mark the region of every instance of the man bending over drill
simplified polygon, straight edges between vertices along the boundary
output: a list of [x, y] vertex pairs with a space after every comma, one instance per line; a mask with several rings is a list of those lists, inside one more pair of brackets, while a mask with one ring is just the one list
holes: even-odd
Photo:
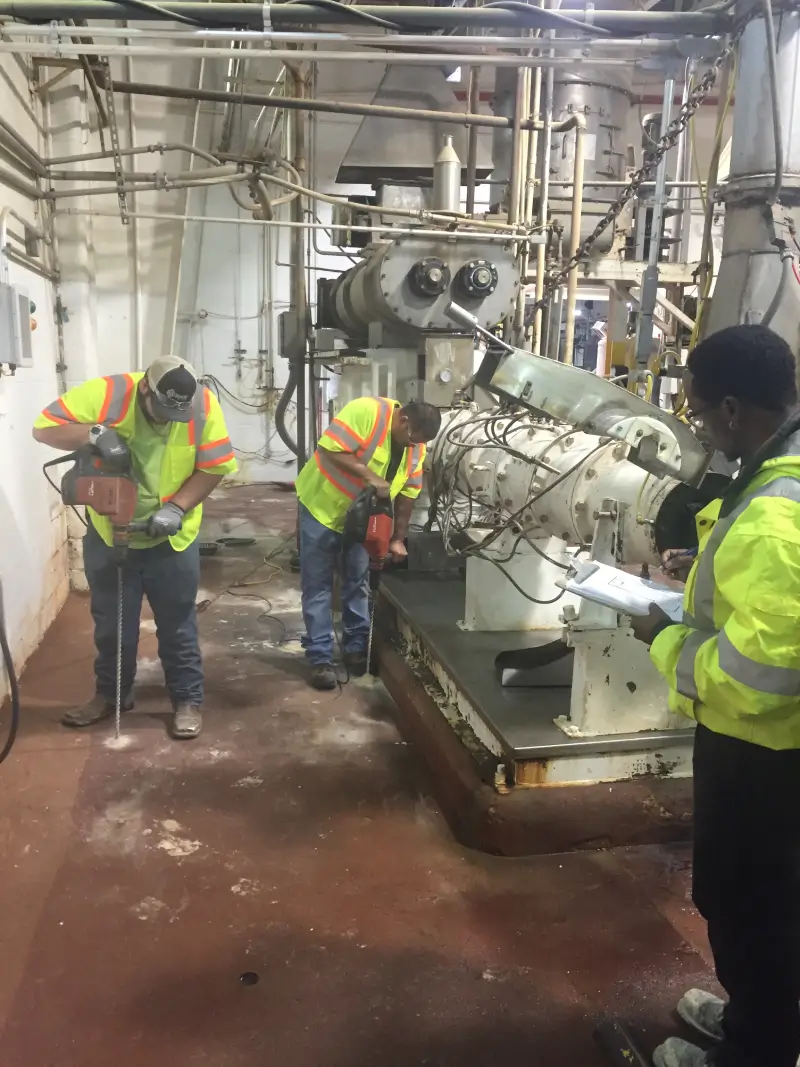
[[[73, 451], [91, 442], [100, 462], [116, 472], [131, 468], [139, 489], [134, 524], [146, 524], [146, 533], [131, 534], [123, 571], [122, 708], [130, 711], [136, 667], [142, 598], [146, 596], [155, 617], [159, 654], [173, 708], [171, 735], [177, 739], [195, 739], [202, 729], [203, 676], [195, 604], [199, 581], [199, 533], [203, 503], [224, 476], [237, 467], [219, 403], [207, 388], [199, 384], [192, 366], [175, 356], [164, 356], [152, 363], [146, 373], [122, 374], [92, 379], [72, 389], [47, 407], [35, 421], [34, 439], [57, 449]], [[111, 522], [88, 507], [88, 525], [83, 544], [84, 567], [90, 589], [96, 651], [94, 698], [85, 706], [67, 713], [61, 721], [67, 727], [83, 728], [110, 717], [115, 711], [118, 591]]]
[[303, 615], [306, 629], [304, 644], [311, 671], [311, 683], [316, 689], [331, 690], [338, 684], [333, 664], [334, 645], [332, 611], [334, 576], [340, 570], [344, 662], [352, 676], [366, 673], [369, 629], [368, 554], [361, 544], [345, 544], [342, 534], [348, 507], [365, 486], [373, 486], [379, 496], [391, 498], [394, 503], [394, 527], [388, 556], [397, 562], [407, 556], [405, 544], [414, 501], [422, 489], [425, 444], [437, 436], [441, 422], [439, 410], [427, 403], [413, 401], [403, 406], [391, 399], [364, 397], [348, 403], [323, 434], [314, 453], [298, 476], [296, 486], [299, 503], [300, 558]]

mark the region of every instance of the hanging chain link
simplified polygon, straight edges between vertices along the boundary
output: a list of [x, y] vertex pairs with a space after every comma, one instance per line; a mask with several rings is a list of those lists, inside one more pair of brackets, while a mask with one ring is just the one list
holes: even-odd
[[546, 305], [554, 291], [566, 280], [570, 273], [589, 252], [602, 234], [618, 217], [629, 202], [637, 196], [641, 187], [654, 172], [667, 152], [676, 145], [680, 136], [716, 82], [722, 67], [734, 50], [748, 22], [749, 17], [734, 31], [727, 44], [692, 90], [656, 147], [643, 164], [631, 177], [629, 182], [592, 231], [585, 239], [564, 267], [547, 279], [543, 295], [533, 306], [531, 310], [538, 310]]

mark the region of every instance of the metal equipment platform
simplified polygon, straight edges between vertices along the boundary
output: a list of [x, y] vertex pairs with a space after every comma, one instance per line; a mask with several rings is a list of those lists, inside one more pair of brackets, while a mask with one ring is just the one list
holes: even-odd
[[[464, 605], [464, 583], [457, 577], [440, 580], [400, 573], [383, 580], [382, 594], [416, 633], [429, 654], [425, 657], [437, 678], [436, 664], [453, 680], [463, 697], [458, 708], [476, 735], [489, 751], [516, 761], [552, 759], [567, 756], [585, 756], [598, 753], [642, 751], [645, 739], [647, 750], [677, 748], [690, 743], [693, 733], [691, 729], [601, 736], [589, 738], [570, 737], [556, 725], [555, 719], [569, 714], [572, 656], [536, 670], [535, 683], [524, 687], [502, 685], [494, 662], [500, 652], [528, 648], [553, 641], [553, 631], [539, 638], [534, 632], [488, 632], [466, 631], [459, 627]], [[639, 774], [652, 769], [643, 765]]]
[[[464, 582], [458, 577], [396, 573], [383, 579], [379, 594], [377, 635], [381, 677], [397, 705], [397, 723], [403, 735], [417, 746], [432, 775], [433, 790], [455, 835], [465, 844], [483, 851], [511, 855], [686, 839], [690, 832], [691, 779], [671, 776], [677, 766], [685, 769], [691, 749], [692, 730], [682, 730], [584, 738], [569, 737], [553, 721], [569, 711], [571, 655], [543, 669], [534, 688], [502, 686], [495, 664], [498, 653], [532, 646], [533, 633], [465, 631], [458, 626], [464, 606]], [[624, 765], [627, 773], [602, 779], [603, 769]]]

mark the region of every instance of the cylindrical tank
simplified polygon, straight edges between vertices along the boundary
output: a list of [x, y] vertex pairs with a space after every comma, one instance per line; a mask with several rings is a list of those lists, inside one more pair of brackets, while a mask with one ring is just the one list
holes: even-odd
[[443, 145], [434, 165], [433, 196], [432, 207], [434, 211], [453, 212], [458, 212], [460, 207], [461, 175], [461, 163], [453, 145], [453, 138], [450, 134], [443, 137]]
[[[535, 422], [532, 418], [494, 417], [492, 441], [486, 434], [486, 414], [473, 407], [446, 413], [439, 436], [428, 451], [431, 486], [454, 487], [485, 506], [502, 509], [504, 516], [515, 515], [520, 528], [537, 536], [552, 535], [571, 545], [591, 544], [597, 518], [610, 499], [621, 506], [619, 558], [626, 563], [658, 564], [660, 551], [667, 547], [679, 547], [676, 539], [685, 536], [675, 512], [691, 516], [686, 504], [716, 495], [716, 484], [700, 494], [672, 478], [652, 475], [627, 460], [628, 446], [580, 432]], [[661, 518], [660, 513], [671, 498], [675, 499]]]
[[[768, 71], [768, 50], [764, 19], [754, 19], [746, 28], [741, 40], [736, 85], [736, 104], [732, 135], [730, 169], [725, 194], [726, 201], [736, 194], [763, 194], [771, 188], [775, 172], [775, 151], [770, 82]], [[776, 18], [777, 54], [777, 75], [779, 107], [783, 137], [784, 170], [782, 203], [786, 203], [786, 196], [800, 189], [800, 12], [786, 11]]]
[[[585, 117], [586, 129], [584, 136], [585, 182], [605, 180], [622, 181], [625, 177], [625, 134], [632, 98], [630, 90], [630, 71], [626, 68], [581, 68], [580, 74], [569, 74], [565, 56], [565, 71], [557, 76], [554, 91], [553, 121], [558, 124], [577, 112]], [[570, 207], [575, 147], [575, 132], [571, 130], [552, 134], [549, 171], [551, 181], [550, 196], [551, 212], [564, 227], [564, 241], [567, 246], [570, 238]], [[584, 190], [581, 240], [593, 230], [606, 207], [620, 193], [618, 188], [589, 185]], [[609, 228], [596, 245], [599, 251], [607, 250], [613, 235], [613, 228]]]

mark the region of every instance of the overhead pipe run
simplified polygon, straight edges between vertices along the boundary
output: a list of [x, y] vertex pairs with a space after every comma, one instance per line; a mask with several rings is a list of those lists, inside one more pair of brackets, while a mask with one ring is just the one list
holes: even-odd
[[[330, 224], [277, 219], [271, 221], [223, 216], [183, 215], [174, 213], [144, 212], [128, 212], [129, 217], [159, 221], [278, 227], [330, 232]], [[509, 239], [508, 233], [484, 231], [391, 227], [392, 236], [405, 236], [439, 238], [445, 235], [448, 241], [473, 240], [508, 243]], [[54, 216], [106, 217], [119, 219], [119, 212], [96, 209], [80, 209], [64, 208], [56, 211]], [[542, 233], [516, 236], [517, 241], [525, 241], [532, 245], [543, 244], [546, 239]], [[348, 231], [372, 234], [387, 227], [374, 226], [348, 225]], [[91, 190], [84, 193], [88, 196]]]
[[296, 97], [276, 97], [265, 94], [231, 92], [220, 90], [177, 88], [169, 85], [127, 82], [114, 80], [113, 87], [115, 92], [125, 94], [241, 105], [338, 114], [345, 114], [403, 119], [413, 118], [422, 121], [479, 127], [510, 126], [510, 120], [503, 117], [469, 113], [427, 110]]
[[[388, 52], [365, 49], [358, 51], [281, 50], [273, 49], [251, 50], [249, 60], [267, 62], [272, 60], [313, 62], [398, 64], [403, 65], [441, 65], [443, 57], [442, 51], [407, 52], [403, 49]], [[446, 52], [447, 61], [458, 66], [466, 66], [485, 64], [497, 67], [564, 67], [564, 58], [543, 57], [536, 55], [487, 52], [454, 53]], [[59, 59], [96, 54], [97, 46], [79, 43], [63, 43], [58, 40], [36, 42], [0, 41], [0, 54], [32, 55], [38, 57], [52, 56]], [[132, 46], [111, 44], [103, 46], [104, 56], [125, 56], [163, 59], [166, 63], [181, 59], [198, 60], [198, 50], [194, 45], [187, 47]], [[570, 58], [571, 66], [612, 67], [630, 66], [632, 58], [594, 56], [590, 55]], [[240, 56], [240, 49], [209, 47], [204, 50], [204, 59], [228, 59]]]
[[[155, 8], [138, 7], [109, 0], [0, 0], [0, 16], [36, 22], [75, 19], [118, 21], [153, 21], [161, 17], [169, 21], [170, 15], [192, 20], [197, 26], [224, 29], [247, 27], [261, 30], [286, 29], [309, 25], [358, 23], [363, 14], [395, 27], [446, 29], [467, 27], [554, 28], [564, 23], [548, 18], [548, 12], [521, 4], [493, 5], [477, 8], [452, 8], [381, 5], [342, 5], [320, 7], [299, 2], [271, 4], [167, 1], [159, 4], [164, 16]], [[711, 7], [702, 11], [666, 12], [597, 9], [593, 6], [585, 11], [570, 11], [570, 22], [584, 24], [588, 33], [592, 28], [622, 34], [685, 33], [703, 36], [728, 31], [733, 24], [733, 16], [729, 9]]]
[[[91, 27], [92, 40], [103, 38], [131, 40], [170, 40], [201, 43], [220, 40], [223, 36], [231, 41], [255, 44], [292, 44], [340, 43], [355, 46], [374, 47], [377, 41], [383, 48], [406, 47], [435, 43], [438, 49], [493, 47], [519, 49], [523, 47], [520, 36], [483, 36], [451, 34], [446, 35], [402, 33], [368, 34], [309, 31], [280, 32], [232, 29], [222, 34], [216, 29], [176, 29], [164, 24], [142, 29], [130, 26], [121, 27], [96, 24]], [[677, 54], [677, 40], [651, 37], [603, 37], [580, 41], [582, 49], [622, 50], [640, 55], [644, 52]], [[53, 37], [53, 25], [33, 25], [25, 23], [3, 23], [3, 37]], [[566, 50], [573, 54], [577, 39], [573, 36], [548, 39], [547, 51]], [[710, 56], [722, 46], [718, 38], [704, 36], [703, 43]], [[536, 38], [526, 38], [525, 51], [538, 47]]]

